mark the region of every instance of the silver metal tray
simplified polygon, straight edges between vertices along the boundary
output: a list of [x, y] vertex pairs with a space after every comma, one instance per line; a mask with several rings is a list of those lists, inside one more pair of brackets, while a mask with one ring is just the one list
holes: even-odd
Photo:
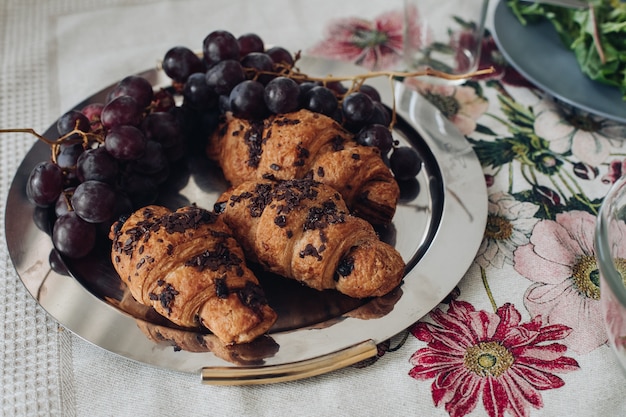
[[[205, 384], [257, 384], [305, 378], [338, 369], [374, 356], [377, 344], [394, 336], [418, 320], [444, 299], [461, 279], [471, 264], [482, 239], [487, 217], [487, 194], [482, 169], [470, 145], [438, 111], [416, 93], [384, 78], [367, 80], [381, 92], [384, 102], [391, 106], [395, 97], [398, 117], [394, 135], [402, 144], [413, 146], [425, 162], [416, 182], [402, 187], [403, 194], [391, 226], [378, 230], [382, 239], [394, 245], [408, 264], [402, 286], [385, 297], [365, 300], [354, 300], [332, 291], [317, 292], [281, 277], [269, 276], [259, 271], [259, 278], [279, 319], [268, 335], [246, 345], [224, 346], [211, 333], [177, 327], [132, 299], [110, 263], [109, 242], [101, 241], [92, 255], [78, 261], [60, 258], [50, 242], [50, 211], [36, 208], [28, 202], [25, 192], [28, 175], [38, 162], [49, 158], [49, 147], [40, 141], [30, 150], [17, 171], [8, 195], [5, 223], [8, 249], [18, 275], [29, 292], [54, 319], [80, 337], [104, 349], [134, 360], [162, 368], [199, 374]], [[168, 188], [164, 189], [159, 203], [172, 207], [192, 203], [210, 209], [227, 185], [218, 169], [201, 154], [188, 157]], [[315, 76], [359, 74], [363, 71], [348, 64], [304, 57], [299, 63], [301, 71]], [[155, 69], [140, 74], [157, 87], [170, 85], [165, 74]], [[75, 107], [103, 101], [112, 86], [90, 97]], [[44, 136], [54, 138], [56, 130], [53, 124]]]

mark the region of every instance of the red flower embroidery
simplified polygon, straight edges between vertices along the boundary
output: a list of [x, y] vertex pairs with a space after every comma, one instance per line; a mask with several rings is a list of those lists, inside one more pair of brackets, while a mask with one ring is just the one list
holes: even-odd
[[603, 176], [601, 180], [604, 184], [612, 184], [616, 182], [621, 176], [626, 174], [626, 160], [614, 160], [609, 163], [609, 167], [606, 175]]
[[451, 416], [464, 416], [474, 410], [482, 393], [482, 402], [489, 416], [503, 416], [507, 411], [514, 416], [529, 416], [529, 406], [539, 409], [544, 405], [539, 391], [561, 387], [565, 382], [553, 372], [567, 372], [579, 369], [578, 363], [572, 358], [562, 356], [567, 348], [560, 343], [544, 343], [564, 339], [571, 330], [563, 325], [543, 325], [539, 317], [527, 323], [520, 323], [521, 315], [512, 304], [505, 304], [495, 313], [476, 311], [470, 303], [459, 301], [451, 301], [447, 314], [436, 308], [429, 317], [437, 324], [419, 322], [411, 330], [412, 334], [420, 340], [428, 343], [427, 347], [420, 349], [411, 356], [410, 363], [414, 366], [409, 373], [411, 377], [421, 380], [433, 378], [432, 395], [436, 406], [444, 406]]
[[[353, 17], [332, 20], [327, 27], [326, 38], [308, 51], [308, 55], [352, 62], [357, 65], [361, 65], [368, 69], [380, 69], [392, 67], [401, 60], [403, 53], [403, 34], [404, 16], [403, 11], [399, 10], [381, 14], [374, 21]], [[412, 48], [420, 46], [422, 42], [421, 33], [415, 23], [410, 29]], [[409, 20], [416, 23], [417, 18]]]

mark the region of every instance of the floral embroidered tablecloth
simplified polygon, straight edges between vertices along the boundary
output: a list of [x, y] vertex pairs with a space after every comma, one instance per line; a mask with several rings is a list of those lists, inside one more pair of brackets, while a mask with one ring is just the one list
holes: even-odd
[[[409, 375], [422, 383], [430, 383], [434, 406], [443, 408], [452, 416], [464, 416], [481, 407], [490, 416], [510, 415], [525, 416], [543, 408], [542, 391], [559, 389], [567, 384], [566, 373], [583, 372], [577, 359], [608, 344], [599, 303], [600, 291], [593, 241], [596, 217], [604, 195], [626, 169], [625, 155], [626, 125], [584, 112], [557, 100], [534, 86], [507, 63], [487, 28], [483, 44], [479, 68], [495, 68], [494, 72], [455, 86], [429, 84], [418, 79], [409, 79], [404, 82], [419, 92], [453, 122], [472, 145], [483, 167], [489, 194], [488, 219], [483, 241], [470, 272], [443, 304], [409, 329], [410, 335], [423, 343], [423, 347], [411, 354]], [[370, 22], [354, 18], [339, 19], [328, 26], [328, 37], [309, 51], [315, 55], [354, 62], [372, 70], [397, 67], [402, 15], [391, 10]], [[355, 35], [364, 40], [360, 45], [353, 42]], [[460, 19], [461, 24], [452, 30], [464, 30], [463, 23]]]
[[[457, 86], [433, 86], [420, 81], [409, 82], [448, 117], [469, 140], [483, 167], [489, 195], [488, 222], [483, 241], [471, 267], [456, 288], [437, 308], [406, 331], [379, 346], [379, 356], [363, 364], [305, 380], [264, 386], [222, 387], [200, 385], [197, 376], [157, 369], [111, 354], [76, 337], [49, 318], [23, 288], [12, 266], [2, 238], [3, 278], [0, 282], [0, 377], [2, 381], [1, 415], [83, 416], [189, 415], [398, 416], [420, 415], [483, 416], [626, 415], [626, 380], [610, 350], [599, 310], [598, 274], [592, 241], [595, 217], [608, 187], [626, 170], [626, 125], [585, 113], [560, 103], [533, 86], [508, 65], [488, 32], [483, 47], [481, 67], [493, 66], [496, 72]], [[240, 34], [254, 30], [268, 40], [305, 53], [357, 63], [367, 69], [397, 67], [402, 43], [402, 3], [350, 1], [266, 1], [257, 3], [227, 0], [202, 1], [116, 0], [97, 1], [57, 0], [46, 2], [7, 0], [0, 5], [0, 66], [0, 127], [29, 126], [43, 130], [64, 111], [86, 95], [152, 63], [174, 42], [197, 41], [210, 30], [221, 28]], [[18, 164], [33, 143], [13, 135], [0, 141], [0, 207], [3, 216], [7, 191]], [[110, 28], [106, 36], [94, 35], [94, 24]]]

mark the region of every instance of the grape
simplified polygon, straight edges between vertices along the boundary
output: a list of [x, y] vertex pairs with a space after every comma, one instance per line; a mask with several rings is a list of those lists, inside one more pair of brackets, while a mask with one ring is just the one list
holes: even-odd
[[[170, 179], [171, 170], [170, 165], [171, 164], [167, 163], [158, 171], [154, 173], [148, 175], [148, 176], [152, 182], [158, 186], [164, 183]], [[168, 152], [168, 158], [170, 154]]]
[[204, 66], [201, 59], [189, 48], [182, 46], [176, 46], [167, 51], [162, 62], [162, 67], [165, 73], [176, 82], [184, 83], [192, 73], [196, 73], [203, 72]]
[[32, 215], [33, 221], [37, 228], [43, 232], [51, 236], [52, 234], [53, 223], [56, 218], [53, 211], [50, 210], [49, 207], [34, 207], [33, 213]]
[[230, 32], [222, 30], [216, 30], [207, 35], [203, 42], [203, 57], [206, 64], [210, 67], [223, 60], [232, 59], [238, 60], [240, 57], [240, 49], [238, 41]]
[[128, 126], [122, 125], [111, 128], [105, 138], [105, 149], [115, 158], [121, 160], [134, 160], [140, 158], [143, 154], [145, 152], [147, 140], [142, 132], [137, 128], [133, 126]]
[[70, 212], [56, 219], [54, 224], [52, 238], [54, 246], [60, 253], [70, 258], [81, 258], [87, 255], [95, 247], [96, 239], [96, 226], [83, 220], [74, 212]]
[[83, 145], [80, 143], [61, 143], [58, 147], [59, 151], [56, 157], [56, 164], [61, 168], [64, 173], [66, 183], [71, 183], [77, 179], [76, 174], [76, 166], [78, 158], [84, 151]]
[[248, 33], [240, 36], [237, 40], [239, 45], [240, 51], [240, 58], [252, 52], [263, 52], [265, 49], [263, 40], [256, 34], [252, 33]]
[[104, 107], [104, 103], [91, 103], [82, 108], [81, 111], [87, 118], [89, 120], [91, 127], [91, 131], [96, 131], [102, 128], [101, 118], [101, 114]]
[[166, 89], [160, 89], [154, 93], [152, 112], [166, 112], [176, 107], [175, 97]]
[[292, 112], [298, 109], [299, 105], [300, 86], [293, 80], [286, 77], [279, 77], [270, 81], [265, 88], [264, 99], [267, 106], [270, 111], [276, 114]]
[[412, 177], [404, 180], [397, 180], [400, 191], [399, 200], [400, 203], [407, 203], [415, 199], [419, 195], [421, 188], [419, 181], [416, 177]]
[[133, 75], [124, 78], [109, 92], [107, 102], [109, 102], [113, 99], [122, 96], [128, 96], [133, 98], [142, 109], [146, 108], [151, 104], [153, 97], [153, 89], [150, 83], [145, 79], [139, 76]]
[[54, 212], [57, 218], [69, 212], [72, 211], [70, 198], [76, 187], [71, 187], [65, 189], [59, 196], [55, 204], [54, 208]]
[[352, 92], [343, 99], [342, 106], [343, 113], [347, 122], [354, 125], [361, 126], [365, 124], [371, 116], [374, 110], [374, 105], [372, 99], [364, 93], [358, 92]]
[[299, 84], [300, 90], [300, 102], [304, 104], [304, 99], [307, 93], [313, 88], [321, 85], [320, 83], [312, 81], [306, 81]]
[[339, 81], [332, 81], [327, 83], [324, 85], [336, 94], [336, 95], [341, 96], [345, 95], [347, 93], [348, 89]]
[[58, 147], [59, 151], [56, 157], [56, 162], [59, 167], [63, 169], [67, 169], [74, 168], [76, 164], [78, 157], [83, 153], [84, 149], [82, 143], [61, 143]]
[[152, 140], [148, 140], [146, 150], [143, 156], [136, 160], [132, 167], [136, 172], [144, 174], [155, 174], [168, 165], [168, 160], [164, 152], [161, 144]]
[[[205, 112], [200, 112], [189, 105], [183, 102], [182, 105], [172, 108], [168, 113], [172, 115], [176, 120], [179, 126], [182, 135], [185, 141], [205, 140], [208, 135], [201, 131], [201, 114], [204, 114]], [[206, 112], [207, 113], [214, 113], [212, 112]]]
[[61, 275], [70, 276], [67, 267], [64, 262], [59, 251], [55, 249], [52, 249], [49, 255], [48, 261], [50, 266], [52, 270]]
[[91, 128], [89, 120], [83, 113], [77, 110], [71, 110], [61, 116], [57, 121], [57, 125], [56, 125], [59, 136], [63, 136], [77, 129], [83, 132], [89, 132]]
[[116, 196], [115, 204], [113, 210], [113, 214], [110, 219], [96, 225], [98, 230], [105, 236], [108, 236], [112, 225], [116, 221], [122, 216], [131, 214], [133, 210], [132, 202], [126, 195], [118, 193]]
[[99, 223], [108, 220], [112, 217], [116, 198], [116, 194], [114, 190], [110, 185], [103, 182], [92, 180], [88, 180], [78, 185], [74, 191], [71, 200], [72, 207], [77, 215], [82, 219], [90, 223]]
[[234, 87], [229, 96], [229, 106], [235, 117], [247, 119], [261, 119], [265, 117], [267, 110], [264, 100], [265, 87], [259, 81], [247, 80]]
[[280, 46], [276, 46], [271, 48], [266, 51], [266, 54], [269, 55], [275, 64], [286, 65], [284, 66], [292, 67], [294, 63], [294, 59], [288, 50]]
[[338, 108], [336, 108], [332, 115], [330, 117], [334, 119], [337, 123], [342, 124], [344, 123], [343, 111], [342, 110], [339, 106]]
[[102, 146], [97, 148], [89, 149], [82, 153], [77, 160], [76, 169], [77, 178], [81, 183], [89, 180], [95, 180], [108, 183], [113, 184], [117, 177], [119, 169], [117, 160]]
[[76, 178], [76, 164], [80, 155], [84, 152], [83, 143], [62, 143], [59, 146], [59, 151], [56, 157], [56, 163], [65, 174], [65, 180], [70, 181]]
[[121, 187], [130, 199], [134, 208], [139, 208], [154, 203], [158, 197], [158, 187], [156, 181], [151, 177], [135, 173], [129, 173], [121, 178]]
[[391, 116], [389, 112], [385, 106], [380, 102], [374, 102], [374, 110], [367, 123], [370, 124], [379, 124], [385, 126], [389, 126], [391, 122]]
[[381, 102], [381, 98], [380, 94], [376, 88], [370, 85], [364, 84], [360, 86], [359, 91], [367, 95], [375, 102]]
[[117, 220], [120, 216], [125, 215], [131, 214], [133, 210], [132, 202], [130, 198], [126, 195], [122, 194], [118, 194], [115, 203], [113, 212], [114, 214], [111, 220]]
[[143, 111], [135, 99], [129, 96], [119, 96], [110, 101], [102, 110], [101, 119], [103, 126], [109, 129], [115, 126], [126, 125], [136, 126], [140, 124], [143, 118]]
[[338, 99], [332, 91], [326, 87], [318, 86], [309, 90], [305, 95], [302, 103], [302, 107], [311, 111], [332, 117], [338, 108]]
[[231, 111], [230, 104], [230, 95], [220, 95], [218, 101], [218, 108], [220, 112], [220, 113], [224, 114], [227, 112]]
[[239, 61], [233, 60], [224, 60], [211, 67], [206, 73], [206, 82], [210, 88], [220, 95], [225, 94], [229, 94], [233, 87], [247, 79], [242, 66]]
[[[200, 114], [199, 121], [199, 130], [203, 137], [203, 145], [205, 139], [217, 128], [220, 122], [220, 115], [218, 111], [214, 111], [210, 112], [207, 112]], [[183, 142], [186, 143], [187, 141]]]
[[[214, 130], [219, 121], [219, 109], [215, 109], [210, 111], [199, 111], [188, 105], [183, 102], [183, 104], [172, 109], [169, 113], [174, 116], [178, 124], [181, 134], [180, 138], [183, 139], [178, 143], [185, 146], [190, 144], [199, 145], [203, 147], [206, 145], [205, 141]], [[167, 148], [166, 152], [169, 158], [174, 147], [178, 147], [180, 145], [174, 145]], [[212, 122], [208, 123], [209, 119]]]
[[178, 120], [172, 113], [166, 112], [153, 112], [146, 116], [141, 127], [146, 139], [155, 141], [160, 143], [163, 148], [169, 148], [183, 141], [183, 134]]
[[386, 154], [393, 146], [393, 137], [390, 129], [385, 126], [378, 124], [373, 124], [362, 129], [355, 137], [356, 142], [362, 145], [376, 147], [381, 150], [381, 153]]
[[421, 160], [418, 153], [414, 148], [406, 146], [401, 146], [394, 149], [389, 159], [390, 167], [395, 177], [399, 180], [407, 180], [416, 176], [421, 171]]
[[241, 59], [241, 64], [244, 69], [252, 69], [257, 71], [257, 75], [256, 79], [263, 84], [267, 84], [270, 80], [274, 78], [275, 76], [271, 74], [260, 74], [260, 72], [272, 72], [274, 67], [274, 63], [271, 57], [265, 53], [257, 52], [253, 52], [248, 54]]
[[185, 84], [183, 91], [183, 96], [186, 103], [198, 109], [209, 109], [215, 107], [217, 103], [217, 95], [209, 86], [206, 81], [205, 73], [195, 73], [190, 75]]
[[27, 183], [26, 191], [28, 199], [34, 204], [39, 207], [47, 207], [55, 203], [63, 189], [64, 177], [61, 168], [57, 165], [49, 161], [39, 163], [34, 167], [29, 176]]
[[[187, 141], [181, 141], [175, 145], [163, 150], [166, 157], [167, 161], [174, 162], [178, 161], [185, 156], [187, 149]], [[203, 137], [205, 140], [208, 135], [204, 135]]]

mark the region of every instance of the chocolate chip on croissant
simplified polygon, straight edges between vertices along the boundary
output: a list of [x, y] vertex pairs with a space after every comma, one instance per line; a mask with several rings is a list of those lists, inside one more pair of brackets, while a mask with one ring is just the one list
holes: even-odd
[[113, 225], [109, 236], [113, 242], [111, 256], [114, 267], [134, 298], [142, 304], [153, 307], [156, 311], [177, 325], [185, 327], [197, 327], [202, 325], [211, 330], [223, 343], [246, 343], [267, 332], [276, 320], [276, 313], [269, 307], [257, 279], [246, 264], [243, 251], [231, 234], [230, 230], [216, 214], [194, 206], [184, 207], [173, 212], [164, 207], [152, 205], [138, 210], [124, 221], [120, 220]]
[[377, 148], [359, 145], [350, 133], [334, 120], [326, 116], [306, 110], [272, 116], [262, 121], [251, 121], [235, 118], [230, 114], [211, 137], [206, 149], [208, 156], [219, 163], [227, 180], [235, 186], [245, 181], [270, 177], [278, 179], [289, 179], [311, 177], [338, 190], [352, 213], [374, 224], [388, 224], [394, 216], [399, 196], [399, 187], [388, 167], [384, 163]]
[[244, 249], [247, 257], [263, 266], [268, 271], [297, 280], [308, 286], [319, 290], [334, 289], [351, 297], [360, 298], [385, 295], [398, 286], [403, 277], [405, 264], [400, 254], [390, 245], [381, 241], [370, 223], [349, 213], [348, 209], [340, 194], [331, 187], [310, 179], [292, 180], [266, 180], [245, 182], [224, 193], [216, 202], [215, 210], [229, 227]]

